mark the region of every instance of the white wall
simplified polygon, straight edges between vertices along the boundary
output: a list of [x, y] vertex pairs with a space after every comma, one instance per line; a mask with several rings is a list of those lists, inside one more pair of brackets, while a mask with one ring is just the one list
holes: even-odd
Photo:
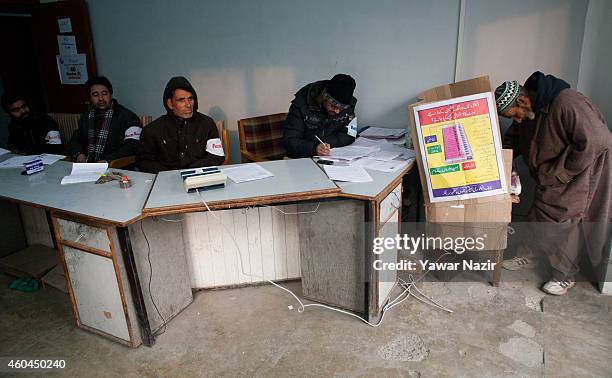
[[235, 162], [238, 156], [237, 119], [259, 115], [287, 111], [294, 94], [300, 87], [310, 82], [329, 78], [337, 72], [350, 73], [356, 80], [357, 112], [360, 124], [399, 127], [407, 126], [406, 104], [421, 91], [432, 86], [447, 83], [453, 79], [460, 0], [426, 1], [383, 0], [313, 0], [305, 2], [294, 0], [234, 0], [230, 1], [166, 0], [88, 0], [99, 73], [108, 76], [114, 84], [116, 98], [138, 113], [159, 116], [164, 112], [161, 99], [164, 86], [171, 76], [184, 75], [192, 81], [200, 98], [200, 110], [216, 119], [225, 119], [230, 130], [234, 130], [232, 156]]
[[612, 131], [612, 75], [611, 71], [612, 63], [612, 0], [590, 0], [584, 37], [578, 84], [578, 89], [591, 99], [602, 111], [608, 120], [608, 126]]
[[539, 70], [562, 78], [575, 88], [577, 84], [583, 36], [588, 0], [467, 0], [462, 57], [459, 75], [459, 80], [486, 74], [490, 75], [491, 85], [495, 87], [505, 80], [517, 80], [522, 83], [535, 71]]

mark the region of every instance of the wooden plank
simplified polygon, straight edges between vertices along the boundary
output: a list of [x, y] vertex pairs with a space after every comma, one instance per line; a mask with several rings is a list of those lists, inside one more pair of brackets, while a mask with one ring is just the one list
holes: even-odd
[[240, 269], [238, 265], [237, 252], [235, 245], [232, 239], [233, 234], [229, 234], [228, 231], [233, 233], [234, 226], [233, 221], [232, 210], [225, 210], [223, 211], [217, 211], [216, 214], [225, 227], [222, 227], [221, 232], [223, 247], [223, 253], [225, 264], [227, 284], [234, 284], [240, 282], [238, 273]]
[[19, 209], [21, 217], [21, 221], [28, 245], [36, 245], [34, 244], [43, 245], [52, 248], [54, 248], [50, 230], [45, 211], [44, 209], [23, 205], [19, 205]]
[[216, 212], [214, 217], [212, 214], [208, 214], [209, 233], [211, 244], [211, 250], [212, 260], [211, 258], [214, 274], [214, 286], [221, 286], [230, 281], [229, 276], [226, 271], [226, 267], [223, 244], [223, 233], [225, 232], [221, 223], [221, 218], [219, 212]]
[[251, 278], [250, 274], [251, 270], [250, 261], [250, 255], [248, 250], [249, 244], [247, 234], [247, 224], [246, 209], [239, 209], [235, 210], [232, 210], [233, 222], [234, 226], [233, 230], [234, 232], [233, 236], [240, 250], [235, 250], [236, 263], [238, 267], [238, 278], [240, 283], [246, 283], [251, 282]]
[[279, 210], [283, 209], [282, 205], [272, 209], [273, 242], [275, 274], [275, 279], [285, 279], [288, 277], [287, 272], [287, 259], [285, 225], [285, 216]]
[[263, 280], [264, 273], [262, 255], [262, 247], [260, 225], [260, 216], [258, 208], [254, 208], [247, 211], [247, 229], [248, 247], [251, 271], [251, 282], [258, 282]]
[[43, 286], [48, 286], [53, 287], [67, 294], [68, 294], [68, 289], [65, 276], [64, 271], [62, 264], [57, 264], [54, 268], [41, 278], [41, 282], [43, 283]]
[[273, 238], [274, 238], [272, 215], [272, 209], [268, 207], [259, 209], [259, 215], [261, 238], [262, 263], [263, 267], [263, 277], [267, 280], [274, 280], [276, 277], [275, 267], [274, 246]]
[[299, 244], [299, 231], [298, 227], [297, 204], [285, 205], [283, 210], [287, 213], [285, 216], [286, 240], [287, 270], [288, 278], [297, 278], [301, 277], [300, 255]]
[[57, 265], [59, 264], [58, 254], [56, 250], [42, 245], [33, 245], [10, 255], [3, 257], [0, 261], [0, 271], [19, 277], [26, 276], [32, 276], [39, 279]]

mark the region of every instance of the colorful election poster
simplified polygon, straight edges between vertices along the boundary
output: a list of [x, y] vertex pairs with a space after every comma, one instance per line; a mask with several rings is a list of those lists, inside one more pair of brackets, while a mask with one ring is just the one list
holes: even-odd
[[413, 108], [420, 150], [428, 188], [430, 202], [440, 202], [490, 196], [507, 192], [501, 151], [499, 128], [494, 108], [495, 102], [491, 93], [481, 93], [417, 106]]

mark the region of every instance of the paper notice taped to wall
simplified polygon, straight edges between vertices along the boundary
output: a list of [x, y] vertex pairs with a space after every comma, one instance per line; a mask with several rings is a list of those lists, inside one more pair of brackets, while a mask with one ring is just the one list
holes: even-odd
[[56, 55], [58, 69], [60, 81], [61, 84], [70, 85], [75, 85], [84, 84], [88, 79], [86, 58], [86, 54], [78, 54], [65, 56]]

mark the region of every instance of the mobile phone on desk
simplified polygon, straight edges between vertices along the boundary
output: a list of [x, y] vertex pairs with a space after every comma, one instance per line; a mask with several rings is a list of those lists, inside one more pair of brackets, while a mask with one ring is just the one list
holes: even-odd
[[318, 165], [319, 164], [328, 165], [333, 165], [334, 163], [334, 161], [322, 159], [321, 159], [317, 160]]

